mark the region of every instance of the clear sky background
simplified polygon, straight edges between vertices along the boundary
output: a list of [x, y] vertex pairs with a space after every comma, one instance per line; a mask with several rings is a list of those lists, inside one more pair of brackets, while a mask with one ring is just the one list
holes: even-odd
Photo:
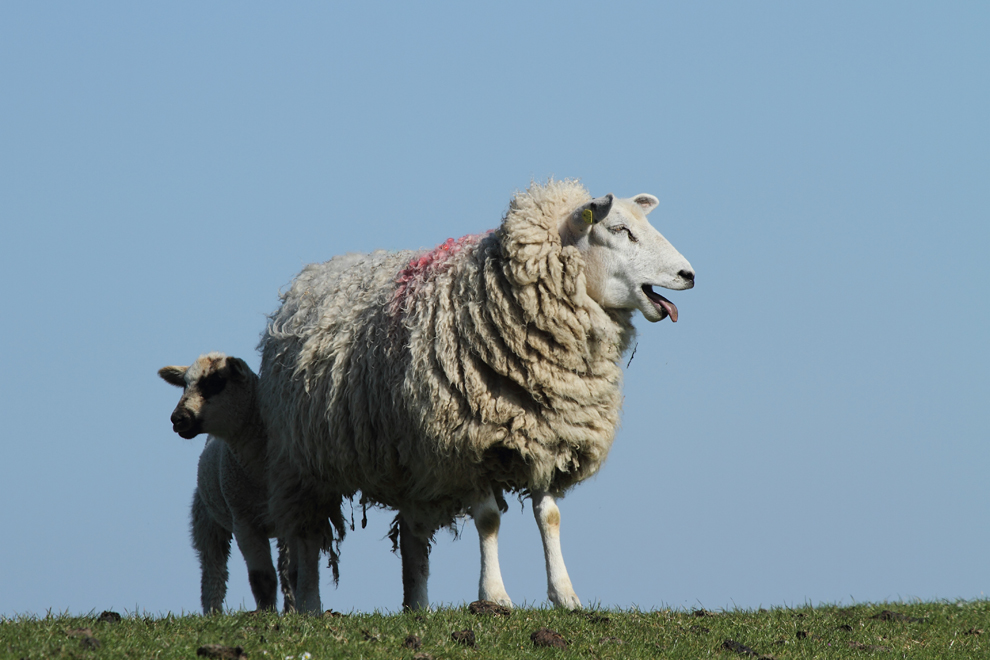
[[[577, 593], [587, 605], [710, 609], [912, 599], [985, 599], [990, 583], [990, 6], [982, 2], [604, 3], [364, 3], [355, 9], [322, 3], [0, 3], [0, 474], [0, 614], [103, 611], [198, 612], [200, 571], [188, 537], [188, 511], [202, 439], [180, 440], [167, 419], [180, 393], [157, 378], [157, 368], [219, 349], [259, 366], [256, 344], [279, 293], [305, 264], [350, 251], [427, 247], [497, 225], [514, 191], [550, 177], [579, 177], [594, 195], [652, 193], [661, 201], [651, 220], [698, 271], [695, 289], [668, 294], [681, 311], [678, 324], [638, 321], [638, 349], [626, 373], [623, 423], [607, 464], [561, 502], [563, 550]], [[392, 513], [382, 511], [346, 537], [338, 590], [323, 571], [323, 606], [344, 611], [396, 610], [401, 604], [400, 562], [384, 538]], [[542, 550], [530, 507], [511, 499], [500, 542], [506, 588], [517, 604], [547, 602]], [[442, 531], [432, 555], [431, 599], [439, 604], [476, 599], [479, 553], [472, 523], [457, 541]], [[228, 606], [253, 608], [243, 560], [233, 551]]]

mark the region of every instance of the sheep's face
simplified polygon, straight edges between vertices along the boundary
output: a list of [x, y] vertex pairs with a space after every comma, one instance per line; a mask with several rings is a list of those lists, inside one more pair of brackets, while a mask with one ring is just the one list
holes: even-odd
[[223, 437], [232, 437], [247, 418], [255, 397], [256, 376], [242, 359], [227, 356], [221, 353], [210, 353], [200, 357], [190, 366], [168, 366], [159, 370], [160, 377], [170, 384], [183, 388], [183, 393], [171, 416], [174, 431], [183, 438], [190, 439], [201, 433], [208, 433]]
[[657, 322], [669, 316], [675, 323], [678, 317], [676, 305], [653, 290], [654, 286], [677, 290], [688, 289], [694, 286], [694, 271], [690, 264], [649, 222], [645, 216], [659, 204], [655, 196], [644, 194], [624, 199], [615, 198], [610, 194], [582, 206], [564, 220], [560, 228], [563, 245], [573, 245], [581, 251], [586, 264], [586, 281], [588, 295], [606, 309], [639, 309], [649, 322]]

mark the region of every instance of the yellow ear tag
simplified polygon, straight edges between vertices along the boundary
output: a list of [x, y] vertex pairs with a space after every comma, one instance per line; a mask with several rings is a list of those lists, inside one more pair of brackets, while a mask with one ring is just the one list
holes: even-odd
[[585, 209], [582, 213], [582, 218], [588, 225], [593, 224], [593, 214], [591, 209]]

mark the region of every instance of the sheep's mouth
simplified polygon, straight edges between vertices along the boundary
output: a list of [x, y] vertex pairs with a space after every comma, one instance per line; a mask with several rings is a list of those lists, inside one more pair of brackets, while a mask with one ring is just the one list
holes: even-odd
[[667, 299], [653, 290], [653, 285], [645, 284], [641, 286], [644, 293], [650, 301], [657, 309], [661, 315], [660, 321], [668, 315], [672, 322], [676, 322], [678, 318], [678, 311], [675, 305]]

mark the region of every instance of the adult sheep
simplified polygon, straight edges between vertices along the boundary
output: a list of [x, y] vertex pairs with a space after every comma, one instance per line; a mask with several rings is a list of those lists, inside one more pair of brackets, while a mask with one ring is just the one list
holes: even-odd
[[475, 518], [481, 540], [482, 566], [479, 598], [510, 604], [498, 568], [497, 535], [503, 491], [529, 494], [544, 546], [550, 600], [559, 607], [580, 608], [560, 553], [558, 495], [598, 471], [613, 441], [621, 407], [621, 357], [633, 337], [632, 315], [638, 308], [649, 321], [677, 320], [676, 306], [651, 288], [688, 289], [695, 283], [691, 265], [645, 219], [659, 203], [652, 195], [592, 198], [577, 181], [550, 181], [516, 194], [498, 230], [450, 241], [429, 252], [351, 254], [308, 266], [295, 278], [261, 340], [260, 402], [270, 433], [270, 511], [281, 533], [296, 538], [300, 548], [297, 604], [303, 611], [320, 611], [316, 559], [327, 542], [312, 531], [314, 523], [331, 515], [334, 504], [360, 490], [363, 500], [397, 509], [405, 608], [427, 607], [428, 549], [434, 532], [467, 511]]

